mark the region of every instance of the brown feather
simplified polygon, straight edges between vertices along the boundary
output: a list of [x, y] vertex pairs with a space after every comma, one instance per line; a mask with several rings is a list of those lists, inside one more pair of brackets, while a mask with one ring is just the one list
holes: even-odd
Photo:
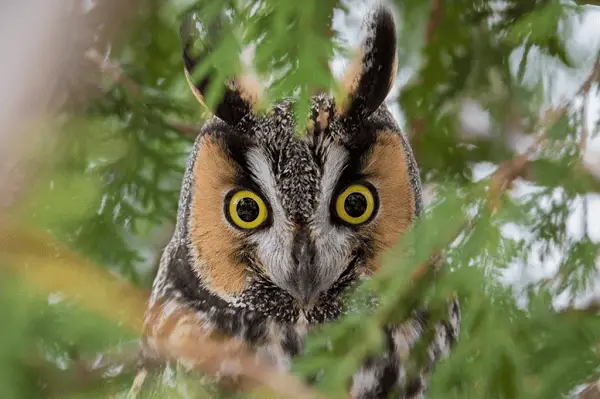
[[381, 257], [385, 251], [393, 247], [399, 240], [402, 235], [411, 225], [415, 214], [415, 197], [410, 181], [410, 177], [406, 160], [406, 154], [399, 135], [395, 132], [381, 131], [377, 133], [377, 139], [366, 163], [365, 174], [372, 176], [371, 181], [377, 186], [380, 204], [377, 218], [370, 227], [375, 244], [377, 256], [369, 267], [369, 271], [373, 273], [379, 269], [381, 262]]
[[192, 245], [198, 254], [198, 258], [195, 262], [195, 269], [207, 289], [221, 296], [226, 296], [241, 293], [246, 283], [246, 273], [243, 265], [235, 258], [235, 252], [242, 235], [229, 225], [223, 214], [223, 202], [225, 193], [233, 188], [237, 171], [237, 165], [227, 155], [218, 139], [213, 136], [202, 137], [201, 147], [194, 165], [194, 196], [191, 207], [191, 221], [190, 229]]

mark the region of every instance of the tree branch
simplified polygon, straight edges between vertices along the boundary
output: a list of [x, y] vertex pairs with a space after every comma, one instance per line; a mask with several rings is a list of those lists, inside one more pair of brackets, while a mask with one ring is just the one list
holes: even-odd
[[596, 6], [600, 6], [600, 0], [575, 0], [575, 2], [579, 5], [585, 6], [586, 5]]
[[442, 0], [433, 0], [432, 6], [427, 24], [426, 35], [426, 43], [430, 43], [432, 40], [436, 30], [440, 23], [443, 17], [444, 5]]
[[553, 126], [566, 114], [577, 96], [587, 96], [593, 84], [600, 77], [600, 58], [598, 58], [594, 64], [591, 72], [573, 97], [557, 108], [548, 110], [542, 119], [537, 124], [536, 130], [542, 130], [535, 137], [533, 142], [524, 153], [506, 161], [493, 173], [490, 179], [490, 188], [488, 201], [492, 213], [497, 211], [499, 197], [502, 192], [509, 188], [513, 181], [518, 177], [524, 176], [526, 169], [530, 162], [530, 158], [546, 138], [549, 130]]
[[[435, 33], [443, 18], [444, 0], [433, 0], [426, 27], [425, 42], [425, 47], [433, 40]], [[414, 153], [417, 154], [418, 141], [420, 136], [424, 130], [425, 126], [425, 121], [421, 116], [410, 121], [411, 134], [410, 137], [410, 143]]]
[[[510, 189], [512, 184], [517, 178], [525, 175], [530, 161], [530, 157], [538, 151], [540, 145], [546, 140], [548, 132], [568, 111], [570, 107], [578, 96], [587, 95], [591, 89], [594, 82], [600, 78], [600, 56], [594, 64], [591, 72], [577, 91], [575, 95], [558, 108], [548, 110], [537, 124], [535, 130], [540, 132], [535, 137], [532, 144], [525, 151], [525, 152], [507, 160], [497, 167], [493, 173], [487, 179], [489, 183], [488, 193], [486, 197], [486, 201], [489, 212], [493, 214], [498, 211], [500, 199], [503, 193]], [[432, 254], [430, 261], [418, 267], [412, 274], [412, 280], [417, 281], [427, 276], [431, 276], [432, 269], [431, 265], [436, 263], [441, 256], [442, 249]], [[455, 235], [453, 235], [448, 245], [460, 236], [465, 229], [474, 224], [468, 222], [458, 228]]]
[[[134, 331], [141, 331], [148, 297], [148, 293], [135, 288], [124, 281], [117, 278], [103, 267], [93, 264], [52, 239], [49, 234], [35, 233], [13, 226], [5, 226], [0, 231], [0, 264], [6, 265], [10, 270], [41, 291], [49, 294], [59, 292], [89, 311], [100, 314], [117, 323]], [[238, 375], [248, 381], [248, 387], [253, 390], [265, 388], [283, 397], [316, 398], [322, 397], [307, 387], [292, 375], [275, 371], [268, 365], [260, 363], [250, 354], [236, 352], [234, 359], [231, 355], [231, 345], [226, 341], [219, 341], [206, 336], [191, 335], [179, 337], [178, 344], [185, 358], [194, 360], [195, 370], [213, 375], [218, 374], [224, 364], [234, 361]], [[82, 361], [76, 373], [80, 373], [90, 383], [104, 377], [106, 371], [112, 367], [125, 364], [130, 371], [136, 366], [139, 352], [134, 348], [116, 356], [107, 356], [100, 365], [92, 366]], [[169, 357], [158, 359], [159, 363], [175, 360]], [[182, 317], [188, 316], [182, 312]]]
[[[96, 50], [92, 48], [87, 50], [85, 54], [86, 58], [96, 64], [102, 72], [110, 78], [114, 83], [122, 85], [132, 96], [137, 98], [141, 97], [143, 92], [142, 88], [123, 72], [122, 68], [118, 64], [111, 61]], [[194, 140], [201, 128], [201, 126], [187, 124], [179, 122], [166, 122], [169, 127], [183, 136]]]

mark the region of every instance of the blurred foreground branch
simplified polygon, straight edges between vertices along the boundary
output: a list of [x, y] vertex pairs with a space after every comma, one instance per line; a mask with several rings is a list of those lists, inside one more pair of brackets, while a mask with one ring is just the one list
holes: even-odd
[[[426, 27], [425, 40], [424, 46], [429, 45], [432, 41], [438, 27], [441, 23], [443, 19], [444, 0], [432, 0], [431, 7]], [[410, 142], [414, 153], [418, 154], [418, 148], [419, 136], [423, 133], [425, 126], [425, 120], [420, 117], [410, 121]]]
[[[131, 286], [125, 281], [117, 278], [105, 269], [83, 259], [45, 234], [31, 232], [20, 228], [13, 227], [0, 231], [0, 262], [6, 264], [13, 273], [21, 277], [40, 291], [49, 293], [60, 293], [90, 311], [101, 315], [134, 331], [141, 331], [148, 294]], [[247, 380], [252, 390], [264, 387], [283, 397], [308, 398], [316, 398], [321, 397], [291, 375], [277, 372], [265, 364], [260, 364], [253, 356], [236, 351], [232, 358], [231, 347], [227, 342], [216, 341], [206, 336], [191, 335], [186, 337], [182, 336], [178, 344], [181, 351], [175, 358], [193, 359], [197, 371], [217, 375], [225, 363], [235, 362], [239, 376]], [[129, 371], [137, 365], [139, 351], [133, 350], [115, 358], [110, 356], [99, 366], [83, 365], [76, 371], [91, 382], [99, 378], [104, 378], [106, 370], [117, 365], [125, 366]], [[112, 365], [110, 359], [119, 363]], [[162, 359], [166, 362], [173, 359]]]
[[90, 88], [86, 83], [88, 76], [85, 66], [82, 62], [84, 50], [93, 43], [98, 46], [102, 46], [114, 39], [121, 30], [123, 23], [130, 18], [137, 4], [136, 0], [117, 1], [113, 0], [94, 3], [94, 7], [86, 10], [82, 2], [74, 1], [51, 2], [43, 0], [11, 1], [4, 3], [0, 17], [0, 53], [4, 54], [0, 69], [0, 158], [0, 211], [4, 211], [15, 203], [29, 187], [32, 179], [38, 174], [39, 159], [49, 155], [47, 140], [55, 137], [49, 128], [57, 114], [78, 100], [89, 100]]
[[[487, 179], [488, 185], [488, 192], [486, 198], [486, 203], [489, 211], [492, 215], [499, 210], [499, 206], [501, 195], [511, 188], [513, 182], [518, 178], [524, 176], [532, 157], [547, 138], [548, 132], [567, 112], [577, 97], [588, 95], [593, 85], [600, 77], [600, 56], [594, 64], [592, 70], [578, 90], [573, 98], [568, 99], [562, 106], [548, 111], [541, 120], [537, 122], [536, 129], [538, 132], [534, 139], [532, 144], [522, 153], [504, 162], [499, 166], [495, 170]], [[413, 272], [412, 279], [417, 281], [426, 276], [430, 275], [434, 268], [430, 266], [433, 261], [422, 265]], [[447, 243], [449, 245], [465, 231], [472, 224], [468, 222], [466, 224], [459, 226], [451, 241]], [[432, 259], [438, 259], [441, 255], [441, 250], [432, 255]]]
[[[538, 150], [540, 145], [545, 141], [549, 131], [561, 118], [567, 114], [570, 108], [577, 97], [587, 97], [593, 85], [600, 77], [600, 57], [594, 63], [592, 70], [580, 87], [573, 98], [568, 99], [564, 104], [556, 108], [548, 110], [540, 121], [536, 124], [536, 131], [539, 131], [535, 137], [532, 144], [526, 149], [524, 153], [516, 156], [506, 161], [497, 168], [490, 178], [489, 197], [490, 210], [496, 213], [499, 194], [509, 188], [514, 180], [518, 178], [522, 178], [526, 180], [528, 176], [528, 167], [531, 161], [531, 157]], [[580, 149], [585, 150], [587, 136], [587, 132], [584, 127], [580, 144]], [[584, 169], [582, 163], [581, 172], [586, 177], [591, 176], [590, 172]], [[600, 190], [600, 179], [593, 179], [598, 181], [598, 185], [593, 188]]]
[[[120, 66], [101, 54], [96, 49], [88, 49], [85, 54], [86, 58], [95, 63], [103, 73], [105, 73], [114, 83], [119, 84], [126, 88], [133, 97], [140, 98], [143, 93], [143, 88], [141, 87], [124, 73]], [[196, 137], [200, 130], [201, 126], [184, 124], [180, 122], [167, 122], [167, 125], [180, 134], [185, 137], [192, 139]]]

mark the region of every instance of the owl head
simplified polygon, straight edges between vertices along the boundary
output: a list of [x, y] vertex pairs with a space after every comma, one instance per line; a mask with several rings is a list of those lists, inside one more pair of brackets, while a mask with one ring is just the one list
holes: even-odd
[[[419, 212], [421, 199], [418, 173], [409, 147], [383, 102], [391, 88], [397, 71], [396, 33], [393, 16], [387, 8], [379, 7], [372, 12], [366, 21], [367, 36], [354, 61], [339, 80], [344, 92], [342, 97], [323, 93], [313, 96], [306, 132], [297, 135], [299, 115], [294, 114], [293, 100], [285, 99], [273, 105], [265, 112], [256, 112], [261, 96], [255, 83], [243, 76], [234, 77], [225, 82], [221, 99], [213, 110], [215, 116], [204, 125], [197, 139], [188, 165], [180, 207], [179, 227], [190, 249], [190, 262], [193, 274], [205, 291], [225, 302], [253, 309], [278, 319], [289, 320], [303, 315], [313, 322], [335, 318], [340, 312], [339, 297], [353, 282], [378, 271], [383, 253], [395, 245]], [[214, 83], [209, 75], [196, 82], [191, 75], [201, 59], [190, 56], [190, 43], [184, 40], [183, 55], [186, 77], [195, 96], [203, 104], [207, 88]]]

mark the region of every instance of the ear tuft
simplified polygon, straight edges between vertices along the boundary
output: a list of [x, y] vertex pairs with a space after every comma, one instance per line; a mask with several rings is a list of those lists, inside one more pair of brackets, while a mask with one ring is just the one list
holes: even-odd
[[390, 9], [381, 5], [373, 10], [365, 20], [367, 30], [365, 39], [355, 58], [346, 70], [341, 80], [342, 97], [337, 110], [338, 114], [361, 120], [367, 118], [382, 104], [393, 85], [397, 72], [397, 43], [394, 17]]
[[[205, 97], [210, 86], [215, 80], [218, 73], [214, 66], [197, 81], [193, 81], [192, 75], [203, 59], [211, 53], [218, 45], [216, 36], [223, 33], [231, 24], [227, 16], [223, 14], [211, 21], [207, 26], [197, 20], [197, 14], [191, 13], [185, 16], [181, 23], [180, 32], [183, 44], [183, 57], [185, 76], [192, 91], [200, 103], [206, 106]], [[230, 125], [235, 126], [247, 116], [253, 113], [255, 108], [260, 102], [262, 91], [260, 84], [249, 75], [239, 75], [223, 81], [222, 94], [213, 111], [215, 115]]]

